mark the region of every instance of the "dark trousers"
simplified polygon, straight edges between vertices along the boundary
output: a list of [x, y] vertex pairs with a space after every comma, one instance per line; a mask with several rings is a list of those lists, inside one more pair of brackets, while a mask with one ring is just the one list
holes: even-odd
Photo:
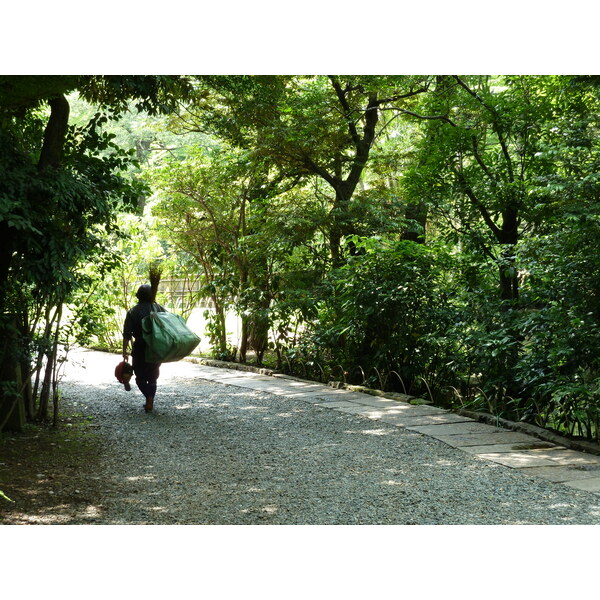
[[135, 376], [136, 376], [136, 383], [145, 398], [154, 398], [157, 390], [157, 380], [159, 376], [160, 363], [149, 363], [145, 362], [144, 357], [136, 353], [132, 354], [132, 364]]

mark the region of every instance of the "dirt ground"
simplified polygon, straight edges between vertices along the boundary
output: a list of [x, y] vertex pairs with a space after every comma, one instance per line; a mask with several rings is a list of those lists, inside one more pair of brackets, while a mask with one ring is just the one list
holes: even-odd
[[67, 411], [56, 428], [45, 425], [27, 425], [23, 433], [3, 432], [0, 436], [0, 489], [10, 500], [0, 497], [0, 524], [67, 524], [75, 517], [80, 518], [90, 511], [91, 500], [97, 496], [93, 477], [80, 477], [82, 470], [92, 474], [101, 452], [99, 442], [93, 424], [86, 418], [77, 414], [68, 405], [62, 408]]

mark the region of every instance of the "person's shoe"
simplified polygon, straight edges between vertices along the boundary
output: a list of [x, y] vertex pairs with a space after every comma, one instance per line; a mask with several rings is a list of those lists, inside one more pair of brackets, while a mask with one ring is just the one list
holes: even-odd
[[153, 404], [154, 398], [152, 397], [150, 397], [146, 399], [146, 403], [144, 407], [146, 413], [151, 412], [152, 412], [153, 408]]

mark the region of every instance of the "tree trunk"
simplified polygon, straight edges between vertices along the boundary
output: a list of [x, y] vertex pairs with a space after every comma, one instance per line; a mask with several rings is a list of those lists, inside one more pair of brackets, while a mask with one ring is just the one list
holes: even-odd
[[47, 360], [44, 369], [44, 377], [42, 381], [38, 410], [36, 416], [37, 420], [44, 421], [48, 419], [48, 411], [52, 381], [52, 375], [54, 367], [54, 362], [56, 358], [54, 349], [47, 353]]
[[[243, 314], [241, 318], [242, 324], [241, 337], [238, 348], [240, 362], [245, 363], [247, 359], [248, 344], [249, 338], [249, 324], [247, 315]], [[246, 289], [248, 284], [248, 269], [246, 261], [241, 261], [240, 264], [239, 293], [243, 293]], [[241, 216], [242, 230], [242, 235], [245, 235], [245, 202], [242, 206], [243, 215]]]
[[518, 276], [516, 272], [516, 267], [512, 250], [502, 254], [502, 262], [499, 267], [500, 288], [501, 300], [518, 300], [519, 296], [519, 289]]
[[19, 393], [22, 382], [20, 371], [20, 365], [15, 362], [5, 364], [0, 375], [0, 381], [5, 382], [9, 381], [14, 383], [16, 387], [15, 393], [6, 390], [0, 392], [0, 432], [4, 430], [18, 432], [22, 432], [25, 424], [25, 412], [21, 396]]
[[407, 204], [405, 211], [405, 217], [408, 221], [412, 221], [423, 231], [418, 231], [413, 227], [404, 231], [402, 235], [402, 239], [415, 242], [421, 244], [425, 244], [426, 240], [426, 228], [428, 212], [426, 204], [423, 202], [416, 202]]
[[337, 227], [332, 226], [332, 227], [329, 233], [329, 245], [332, 263], [334, 268], [336, 268], [342, 265], [341, 252], [341, 233]]
[[[22, 396], [27, 419], [33, 419], [35, 413], [32, 385], [32, 358], [31, 354], [28, 350], [27, 353], [22, 353], [22, 357], [20, 361], [20, 367], [22, 379]], [[18, 326], [20, 338], [26, 340], [31, 339], [32, 332], [34, 328], [30, 326], [28, 309], [24, 309], [18, 318]]]
[[519, 289], [518, 276], [515, 258], [515, 249], [519, 239], [518, 230], [518, 210], [513, 208], [509, 208], [503, 212], [503, 220], [498, 241], [504, 245], [499, 266], [500, 276], [500, 291], [502, 300], [518, 300], [519, 294]]
[[249, 330], [249, 338], [250, 344], [256, 354], [257, 363], [261, 366], [264, 354], [268, 347], [269, 321], [264, 315], [263, 311], [267, 311], [270, 305], [270, 300], [266, 300], [261, 303], [261, 313], [252, 315]]
[[159, 284], [161, 279], [162, 272], [162, 268], [157, 262], [151, 264], [149, 268], [149, 278], [151, 289], [151, 302], [155, 304], [158, 291]]
[[4, 221], [0, 223], [0, 314], [3, 314], [6, 308], [6, 287], [8, 280], [10, 266], [15, 247], [17, 231]]
[[249, 334], [248, 319], [247, 315], [242, 315], [242, 326], [241, 337], [239, 346], [239, 350], [240, 362], [245, 363], [247, 359], [248, 341]]
[[349, 182], [336, 180], [334, 187], [335, 193], [335, 199], [333, 207], [330, 213], [331, 221], [329, 236], [329, 244], [332, 261], [334, 268], [341, 266], [344, 262], [342, 248], [342, 238], [355, 232], [352, 224], [348, 222], [348, 209], [349, 203], [358, 183], [358, 179]]
[[70, 109], [69, 104], [65, 97], [61, 95], [48, 100], [51, 110], [51, 114], [45, 130], [43, 145], [38, 164], [38, 169], [41, 171], [48, 167], [58, 168], [61, 164], [62, 160], [65, 139], [68, 127], [68, 122]]
[[364, 112], [364, 126], [361, 138], [355, 126], [353, 115], [346, 96], [348, 90], [343, 89], [336, 77], [331, 75], [330, 79], [339, 101], [341, 110], [347, 119], [348, 127], [348, 133], [353, 141], [355, 156], [346, 179], [342, 179], [341, 156], [337, 162], [334, 175], [318, 168], [313, 163], [313, 172], [323, 178], [335, 191], [335, 200], [330, 215], [332, 220], [329, 235], [329, 242], [332, 261], [334, 267], [341, 266], [343, 261], [341, 247], [341, 241], [344, 236], [352, 233], [353, 227], [346, 219], [348, 212], [348, 206], [368, 161], [371, 148], [375, 138], [377, 124], [379, 120], [379, 109], [380, 103], [375, 92], [369, 95], [367, 106]]
[[19, 362], [15, 353], [17, 347], [16, 328], [3, 320], [5, 336], [0, 354], [0, 430], [22, 431], [25, 421], [25, 412], [21, 393], [22, 381]]
[[213, 340], [216, 344], [217, 351], [220, 357], [224, 357], [228, 355], [227, 343], [226, 320], [225, 310], [222, 304], [213, 296], [212, 298], [215, 309], [213, 332]]

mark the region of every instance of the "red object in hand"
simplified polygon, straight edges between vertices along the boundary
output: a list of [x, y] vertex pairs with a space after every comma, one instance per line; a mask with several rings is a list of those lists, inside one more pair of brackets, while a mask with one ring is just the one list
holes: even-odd
[[126, 390], [130, 391], [131, 388], [129, 382], [133, 374], [133, 368], [127, 361], [123, 361], [119, 363], [115, 369], [115, 376], [120, 383], [124, 384]]

